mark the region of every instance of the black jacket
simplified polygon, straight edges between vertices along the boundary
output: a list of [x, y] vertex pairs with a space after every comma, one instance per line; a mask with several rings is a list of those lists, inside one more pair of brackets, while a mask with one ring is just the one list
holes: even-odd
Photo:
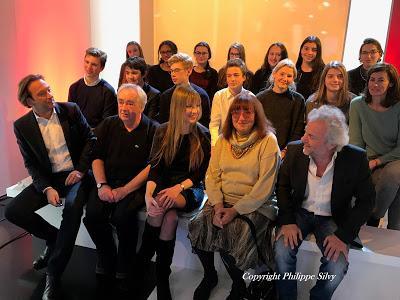
[[[14, 122], [14, 132], [26, 167], [33, 180], [33, 184], [37, 191], [42, 192], [46, 187], [51, 186], [52, 172], [52, 168], [41, 132], [32, 110]], [[89, 168], [91, 164], [91, 155], [93, 144], [96, 139], [80, 109], [75, 103], [56, 103], [55, 107], [71, 157], [75, 170], [85, 173]]]
[[[347, 145], [338, 153], [335, 162], [331, 198], [331, 207], [332, 217], [338, 227], [335, 233], [336, 236], [346, 243], [350, 243], [357, 235], [361, 226], [367, 221], [374, 206], [375, 196], [375, 190], [371, 180], [371, 176], [365, 151], [355, 146]], [[296, 223], [295, 212], [301, 208], [301, 204], [305, 199], [305, 192], [306, 188], [309, 164], [309, 157], [303, 154], [303, 145], [301, 141], [289, 143], [287, 153], [279, 172], [277, 186], [277, 194], [279, 211], [278, 216], [278, 221], [281, 225], [292, 224]], [[355, 202], [352, 207], [352, 198], [355, 197]]]

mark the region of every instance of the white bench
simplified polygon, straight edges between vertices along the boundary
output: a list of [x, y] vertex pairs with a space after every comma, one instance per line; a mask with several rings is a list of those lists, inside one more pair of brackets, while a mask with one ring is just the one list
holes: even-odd
[[[196, 255], [192, 254], [190, 241], [187, 237], [188, 230], [187, 228], [191, 214], [181, 214], [180, 216], [176, 234], [176, 240], [175, 251], [173, 261], [173, 265], [180, 268], [187, 268], [197, 270], [202, 270], [201, 264]], [[60, 227], [62, 216], [62, 211], [63, 207], [55, 207], [49, 204], [36, 211], [36, 213], [43, 217], [47, 221], [54, 226], [58, 228]], [[75, 242], [76, 245], [95, 249], [95, 245], [89, 235], [83, 223], [82, 222]], [[32, 179], [29, 177], [22, 180], [16, 184], [6, 189], [7, 196], [14, 197], [18, 195], [21, 191], [32, 183]], [[139, 231], [138, 246], [140, 245], [141, 237], [143, 231], [146, 214], [144, 210], [139, 212], [138, 220], [139, 218]], [[221, 260], [216, 255], [216, 266], [217, 270], [225, 273], [225, 268], [224, 268]]]
[[[397, 280], [400, 276], [400, 232], [386, 229], [363, 226], [359, 235], [365, 247], [361, 250], [350, 249], [349, 258], [350, 265], [347, 274], [335, 293], [333, 299], [341, 300], [346, 299], [374, 300], [379, 299], [400, 299], [400, 285]], [[188, 218], [180, 218], [177, 230], [175, 252], [173, 262], [175, 267], [202, 271], [198, 258], [192, 254], [190, 242], [187, 238], [187, 232]], [[320, 263], [321, 254], [315, 242], [311, 240], [302, 242], [298, 255], [297, 271], [303, 274], [317, 274]], [[56, 227], [60, 225], [62, 209], [48, 205], [36, 212]], [[93, 248], [95, 247], [86, 230], [85, 226], [81, 226], [76, 241], [76, 245]], [[298, 299], [309, 299], [309, 289], [314, 285], [315, 281], [299, 282], [298, 289]], [[7, 195], [13, 197], [29, 184], [29, 180], [25, 180], [7, 189]], [[218, 271], [227, 276], [221, 260], [217, 257], [216, 264]], [[140, 225], [140, 231], [142, 231], [146, 215], [144, 211], [139, 215]]]

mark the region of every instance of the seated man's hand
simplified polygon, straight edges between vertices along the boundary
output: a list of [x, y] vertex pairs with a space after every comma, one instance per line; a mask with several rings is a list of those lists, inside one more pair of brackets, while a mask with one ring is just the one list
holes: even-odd
[[117, 202], [121, 200], [127, 196], [128, 194], [128, 192], [124, 185], [121, 187], [117, 188], [112, 190], [113, 198], [114, 198], [114, 202]]
[[339, 239], [336, 235], [333, 234], [326, 237], [323, 243], [323, 245], [325, 248], [324, 255], [328, 260], [332, 259], [335, 263], [336, 262], [341, 252], [342, 252], [346, 259], [347, 262], [348, 260], [348, 249], [346, 243], [345, 243]]
[[289, 224], [285, 225], [282, 225], [276, 239], [277, 241], [282, 235], [284, 239], [284, 244], [287, 248], [289, 244], [292, 250], [296, 246], [298, 246], [298, 241], [303, 239], [302, 234], [297, 224]]
[[84, 173], [81, 172], [76, 170], [74, 170], [70, 172], [65, 181], [65, 185], [67, 186], [72, 185], [78, 182], [83, 178], [84, 174]]
[[61, 201], [58, 192], [53, 188], [48, 188], [45, 193], [46, 193], [46, 195], [48, 203], [56, 207], [61, 205]]
[[113, 203], [114, 201], [114, 195], [113, 195], [111, 187], [109, 185], [103, 184], [98, 190], [98, 195], [100, 199], [101, 200], [106, 202]]

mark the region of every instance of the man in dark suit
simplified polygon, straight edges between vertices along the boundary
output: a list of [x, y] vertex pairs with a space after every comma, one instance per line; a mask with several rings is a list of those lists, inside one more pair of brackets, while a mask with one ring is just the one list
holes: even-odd
[[[310, 233], [314, 233], [318, 247], [322, 253], [321, 264], [318, 275], [306, 274], [317, 280], [316, 285], [310, 290], [310, 299], [330, 299], [346, 273], [348, 266], [348, 254], [349, 244], [357, 235], [362, 224], [366, 222], [374, 205], [375, 193], [371, 178], [365, 151], [352, 145], [348, 145], [348, 130], [345, 117], [338, 108], [328, 106], [323, 106], [309, 113], [305, 133], [301, 140], [289, 144], [287, 154], [279, 172], [277, 187], [277, 192], [279, 212], [278, 217], [279, 227], [275, 245], [275, 255], [277, 271], [281, 277], [277, 284], [280, 299], [297, 299], [297, 281], [299, 275], [296, 271], [296, 255], [303, 238]], [[354, 196], [355, 202], [351, 204]]]
[[[20, 81], [18, 89], [18, 99], [23, 105], [33, 109], [14, 122], [14, 130], [25, 165], [34, 182], [22, 191], [6, 208], [6, 218], [11, 222], [23, 228], [33, 235], [46, 240], [47, 247], [45, 253], [33, 266], [37, 269], [48, 266], [45, 291], [42, 299], [55, 299], [56, 297], [58, 283], [72, 253], [77, 233], [79, 229], [83, 208], [86, 198], [86, 174], [91, 162], [91, 149], [95, 138], [78, 106], [72, 103], [56, 103], [49, 87], [41, 74], [27, 76]], [[59, 230], [51, 225], [41, 217], [34, 212], [47, 204], [58, 206], [64, 205], [62, 222]], [[65, 197], [65, 204], [61, 202]]]
[[199, 121], [201, 124], [208, 128], [210, 121], [210, 100], [206, 91], [200, 87], [194, 84], [189, 82], [189, 77], [192, 72], [193, 68], [193, 62], [190, 56], [184, 53], [177, 53], [172, 56], [168, 59], [168, 63], [170, 67], [170, 71], [172, 80], [175, 85], [171, 88], [163, 92], [160, 97], [159, 112], [157, 120], [160, 124], [168, 121], [169, 119], [171, 99], [177, 85], [189, 85], [199, 94], [201, 99], [201, 103], [202, 115]]

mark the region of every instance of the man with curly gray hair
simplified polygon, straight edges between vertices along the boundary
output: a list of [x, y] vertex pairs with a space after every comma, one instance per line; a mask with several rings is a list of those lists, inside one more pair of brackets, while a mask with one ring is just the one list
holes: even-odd
[[[375, 195], [365, 151], [360, 148], [348, 144], [349, 139], [345, 116], [338, 108], [324, 105], [310, 112], [304, 134], [300, 141], [289, 143], [287, 153], [279, 173], [277, 185], [277, 194], [279, 211], [278, 218], [279, 227], [275, 245], [275, 260], [280, 279], [277, 283], [280, 299], [296, 299], [298, 274], [296, 270], [296, 255], [303, 238], [312, 232], [315, 236], [317, 244], [322, 253], [321, 264], [318, 275], [308, 275], [317, 280], [316, 284], [310, 291], [310, 299], [330, 299], [346, 273], [348, 268], [348, 253], [349, 245], [357, 235], [361, 226], [366, 222], [373, 208]], [[353, 207], [352, 203], [352, 197], [356, 199]]]

